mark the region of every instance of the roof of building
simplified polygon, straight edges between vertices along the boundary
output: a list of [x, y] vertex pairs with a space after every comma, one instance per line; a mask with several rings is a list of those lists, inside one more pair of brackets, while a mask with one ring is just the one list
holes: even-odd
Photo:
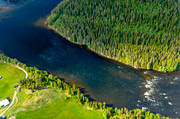
[[0, 101], [0, 107], [7, 106], [11, 103], [10, 102], [8, 99], [3, 99], [5, 100]]

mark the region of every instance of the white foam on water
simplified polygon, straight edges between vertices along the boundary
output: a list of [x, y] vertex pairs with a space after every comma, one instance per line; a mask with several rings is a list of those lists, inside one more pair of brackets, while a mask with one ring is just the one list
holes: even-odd
[[168, 102], [169, 105], [173, 105], [172, 102]]
[[179, 79], [180, 78], [176, 77], [173, 79], [175, 81]]
[[154, 83], [152, 79], [152, 81], [146, 80], [145, 86], [148, 90], [144, 93], [145, 96], [147, 96], [145, 97], [149, 99], [150, 97], [146, 97], [148, 96], [152, 95], [154, 92]]
[[148, 108], [146, 107], [142, 107], [142, 110], [148, 110]]
[[161, 94], [165, 96], [166, 94], [167, 93], [163, 93]]
[[144, 96], [147, 101], [151, 102], [151, 105], [156, 106], [160, 105], [160, 104], [157, 100], [156, 102], [156, 98], [152, 95], [155, 93], [156, 85], [158, 82], [158, 81], [160, 78], [156, 76], [153, 76], [155, 77], [151, 80], [153, 81], [146, 80], [145, 87], [147, 89], [148, 89], [144, 94]]
[[142, 88], [142, 86], [137, 86], [140, 88]]
[[174, 81], [180, 80], [178, 79], [180, 78], [177, 77], [173, 78], [173, 79], [170, 83], [170, 84], [174, 84], [175, 82]]
[[146, 82], [145, 87], [150, 89], [151, 87], [152, 89], [153, 84], [154, 83], [148, 80], [146, 80]]
[[[144, 82], [143, 83], [143, 84], [146, 89], [144, 93], [144, 100], [142, 101], [148, 102], [149, 106], [146, 106], [148, 107], [150, 106], [152, 108], [161, 108], [164, 104], [165, 101], [168, 106], [169, 104], [169, 107], [174, 105], [172, 101], [170, 101], [171, 97], [169, 97], [168, 92], [164, 91], [164, 88], [161, 89], [160, 87], [163, 83], [160, 82], [164, 80], [160, 80], [163, 79], [157, 76], [153, 76], [153, 79], [151, 80], [147, 80]], [[174, 84], [177, 82], [174, 82], [180, 79], [177, 77], [173, 77], [175, 78], [168, 83], [170, 84]], [[143, 110], [147, 110], [147, 108], [145, 107], [142, 107]], [[162, 108], [161, 110], [163, 110]]]
[[158, 93], [162, 96], [166, 96], [168, 94], [164, 93]]
[[147, 100], [153, 102], [151, 101], [155, 102], [154, 101], [151, 97], [152, 93], [153, 95], [154, 89], [153, 82], [148, 80], [146, 80], [146, 82], [145, 86], [148, 90], [144, 93], [144, 95]]
[[117, 66], [118, 69], [124, 69], [120, 66]]
[[145, 96], [149, 96], [151, 94], [149, 92], [145, 92], [144, 94]]
[[160, 77], [154, 76], [154, 79], [158, 79]]
[[163, 98], [168, 99], [168, 97], [166, 96]]
[[144, 74], [148, 74], [149, 72], [150, 71], [145, 71]]
[[145, 97], [148, 101], [156, 103], [155, 102], [157, 101], [151, 97], [146, 95]]

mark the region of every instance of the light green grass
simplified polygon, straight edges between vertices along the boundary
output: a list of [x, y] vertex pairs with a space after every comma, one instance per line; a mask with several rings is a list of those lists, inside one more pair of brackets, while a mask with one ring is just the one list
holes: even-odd
[[66, 97], [64, 93], [59, 91], [60, 90], [52, 89], [43, 89], [45, 90], [38, 91], [34, 93], [26, 93], [28, 92], [23, 90], [18, 94], [19, 101], [17, 105], [7, 113], [7, 117], [16, 116], [16, 119], [103, 119], [103, 115], [102, 112], [98, 111], [90, 110], [86, 109], [83, 105], [77, 102], [77, 99], [66, 99]]
[[19, 69], [12, 65], [0, 62], [0, 76], [2, 76], [2, 79], [0, 79], [0, 100], [4, 99], [5, 98], [10, 97], [11, 100], [12, 98], [15, 90], [16, 90], [13, 86], [17, 84], [17, 80], [18, 81], [24, 78], [25, 78], [25, 73]]

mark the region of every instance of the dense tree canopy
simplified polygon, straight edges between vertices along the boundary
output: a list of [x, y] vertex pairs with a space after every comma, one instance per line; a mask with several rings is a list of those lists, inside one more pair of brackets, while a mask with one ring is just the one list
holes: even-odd
[[160, 71], [174, 71], [180, 69], [180, 26], [179, 22], [180, 18], [179, 6], [177, 0], [63, 0], [52, 12], [48, 19], [49, 25], [63, 36], [73, 42], [81, 44], [85, 44], [91, 49], [96, 52], [100, 54], [119, 61], [137, 68], [152, 69]]

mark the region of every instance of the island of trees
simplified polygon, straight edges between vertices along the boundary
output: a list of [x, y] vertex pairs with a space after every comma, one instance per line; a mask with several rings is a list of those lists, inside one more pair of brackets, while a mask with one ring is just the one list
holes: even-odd
[[180, 17], [180, 9], [179, 5], [178, 0], [64, 0], [54, 9], [48, 19], [49, 26], [59, 33], [61, 35], [71, 41], [83, 45], [87, 45], [89, 48], [97, 53], [102, 55], [132, 66], [136, 68], [151, 69], [159, 71], [167, 72], [175, 71], [180, 69], [180, 23], [179, 25]]
[[54, 76], [46, 71], [42, 71], [38, 69], [35, 67], [31, 67], [24, 64], [15, 59], [12, 59], [6, 56], [2, 53], [0, 53], [0, 60], [1, 62], [13, 64], [22, 68], [26, 70], [28, 74], [28, 78], [23, 79], [19, 81], [21, 88], [33, 90], [32, 91], [38, 90], [42, 90], [48, 88], [54, 88], [63, 91], [67, 94], [67, 98], [74, 98], [78, 100], [77, 104], [78, 103], [80, 103], [82, 104], [89, 109], [103, 112], [103, 117], [107, 119], [128, 119], [126, 118], [135, 119], [169, 119], [169, 117], [164, 117], [157, 113], [158, 114], [154, 114], [148, 111], [143, 110], [139, 109], [129, 110], [127, 108], [123, 107], [120, 109], [116, 108], [108, 107], [105, 102], [98, 102], [94, 100], [89, 100], [89, 99], [85, 94], [81, 92], [80, 88], [76, 87], [75, 85], [71, 85], [67, 83], [62, 79], [57, 77], [58, 76]]

